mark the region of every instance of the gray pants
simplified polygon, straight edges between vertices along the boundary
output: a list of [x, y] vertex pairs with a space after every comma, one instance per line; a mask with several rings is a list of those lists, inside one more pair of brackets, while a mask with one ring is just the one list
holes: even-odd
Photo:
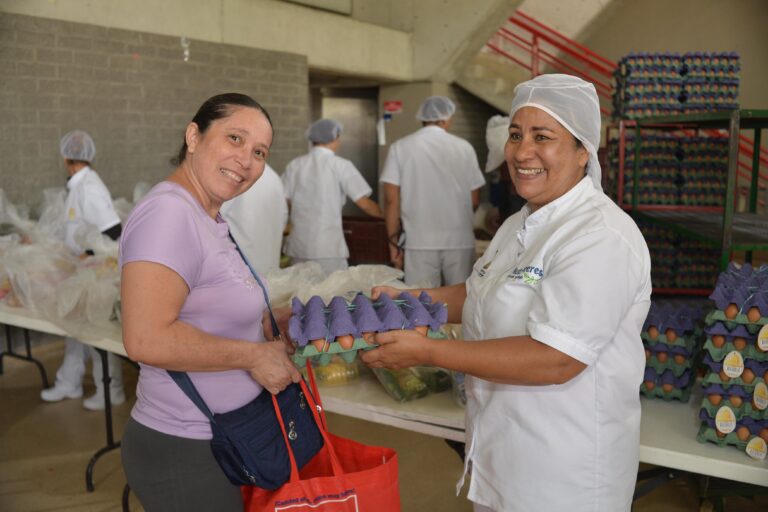
[[418, 286], [428, 288], [438, 287], [442, 285], [452, 285], [464, 282], [471, 274], [475, 253], [474, 247], [467, 249], [439, 250], [416, 250], [406, 249], [404, 263], [405, 283], [410, 286]]
[[208, 440], [195, 440], [168, 435], [145, 427], [131, 418], [127, 423], [122, 439], [121, 453], [123, 468], [129, 485], [147, 512], [242, 512], [243, 504], [239, 487], [230, 483], [214, 458]]

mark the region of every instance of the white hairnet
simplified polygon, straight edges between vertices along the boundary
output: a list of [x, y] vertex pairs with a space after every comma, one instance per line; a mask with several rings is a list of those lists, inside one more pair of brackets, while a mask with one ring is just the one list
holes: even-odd
[[515, 95], [510, 112], [510, 118], [522, 107], [535, 107], [544, 111], [554, 118], [585, 146], [589, 153], [589, 161], [587, 167], [587, 173], [591, 178], [596, 189], [602, 191], [601, 180], [601, 170], [597, 155], [601, 132], [601, 120], [598, 96], [593, 84], [574, 76], [563, 74], [545, 74], [517, 85], [514, 91]]
[[320, 119], [309, 126], [306, 133], [306, 138], [310, 141], [317, 144], [327, 144], [337, 139], [342, 132], [343, 128], [340, 122], [332, 119]]
[[446, 120], [452, 117], [456, 109], [455, 105], [449, 98], [442, 96], [432, 96], [425, 99], [420, 106], [415, 119], [426, 122]]
[[504, 150], [506, 143], [509, 138], [509, 128], [510, 118], [507, 116], [495, 115], [488, 120], [486, 131], [486, 141], [488, 149], [485, 171], [487, 173], [492, 171], [499, 167], [505, 160]]
[[60, 153], [63, 158], [73, 160], [78, 160], [90, 162], [94, 159], [96, 151], [95, 145], [93, 140], [89, 134], [81, 130], [73, 130], [64, 135], [60, 142]]

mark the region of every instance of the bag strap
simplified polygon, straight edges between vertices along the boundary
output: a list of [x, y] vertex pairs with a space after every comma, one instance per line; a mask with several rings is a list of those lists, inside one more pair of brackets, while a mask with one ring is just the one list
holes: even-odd
[[[307, 386], [306, 382], [302, 378], [300, 385], [304, 393], [309, 405], [328, 452], [334, 476], [342, 476], [344, 472], [326, 428], [320, 417], [320, 410], [323, 410], [315, 401]], [[293, 450], [289, 441], [282, 414], [278, 406], [276, 397], [272, 395], [273, 403], [287, 449], [291, 465], [291, 471], [290, 482], [294, 483], [299, 481], [299, 473]]]
[[213, 424], [215, 424], [215, 420], [213, 414], [210, 410], [207, 405], [199, 394], [196, 388], [192, 382], [189, 376], [186, 372], [166, 370], [171, 377], [182, 390], [206, 417]]
[[269, 312], [273, 335], [276, 338], [280, 338], [281, 334], [277, 324], [276, 320], [272, 311], [267, 291], [263, 283], [243, 252], [242, 251], [234, 238], [230, 232], [229, 237], [234, 244], [236, 249], [247, 266], [263, 292], [265, 303]]

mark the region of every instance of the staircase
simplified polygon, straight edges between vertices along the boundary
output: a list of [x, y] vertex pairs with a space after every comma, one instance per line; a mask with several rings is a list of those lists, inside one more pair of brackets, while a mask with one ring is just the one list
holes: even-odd
[[[594, 52], [518, 9], [496, 32], [469, 64], [457, 76], [456, 83], [463, 88], [506, 114], [512, 101], [514, 87], [521, 82], [543, 73], [565, 73], [579, 76], [595, 85], [601, 104], [601, 111], [606, 125], [612, 122], [613, 73], [616, 67], [616, 63]], [[740, 153], [737, 181], [737, 210], [748, 203], [747, 192], [750, 187], [753, 162], [756, 158], [760, 161], [758, 182], [759, 198], [758, 211], [766, 212], [765, 202], [768, 179], [768, 149], [758, 142], [759, 152], [755, 157], [755, 140], [742, 134], [739, 141]], [[710, 135], [726, 135], [718, 130], [709, 130]]]

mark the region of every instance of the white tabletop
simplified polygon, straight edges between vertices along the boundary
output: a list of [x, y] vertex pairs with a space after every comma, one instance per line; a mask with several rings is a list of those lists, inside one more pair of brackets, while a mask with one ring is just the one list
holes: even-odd
[[[721, 447], [711, 443], [699, 443], [696, 438], [700, 422], [697, 416], [702, 397], [699, 385], [687, 404], [671, 401], [641, 399], [642, 411], [640, 446], [640, 460], [646, 463], [768, 487], [768, 460], [760, 461], [752, 459], [742, 451], [731, 446]], [[398, 403], [389, 396], [373, 375], [367, 374], [343, 386], [320, 386], [323, 403], [327, 411], [404, 429], [458, 441], [464, 441], [464, 410], [455, 403], [450, 392], [435, 394], [409, 402]], [[10, 308], [0, 303], [0, 323], [60, 335], [69, 334], [63, 328], [21, 308]], [[79, 332], [77, 337], [84, 343], [125, 356], [119, 325], [115, 324], [109, 328], [103, 327], [96, 332]]]

